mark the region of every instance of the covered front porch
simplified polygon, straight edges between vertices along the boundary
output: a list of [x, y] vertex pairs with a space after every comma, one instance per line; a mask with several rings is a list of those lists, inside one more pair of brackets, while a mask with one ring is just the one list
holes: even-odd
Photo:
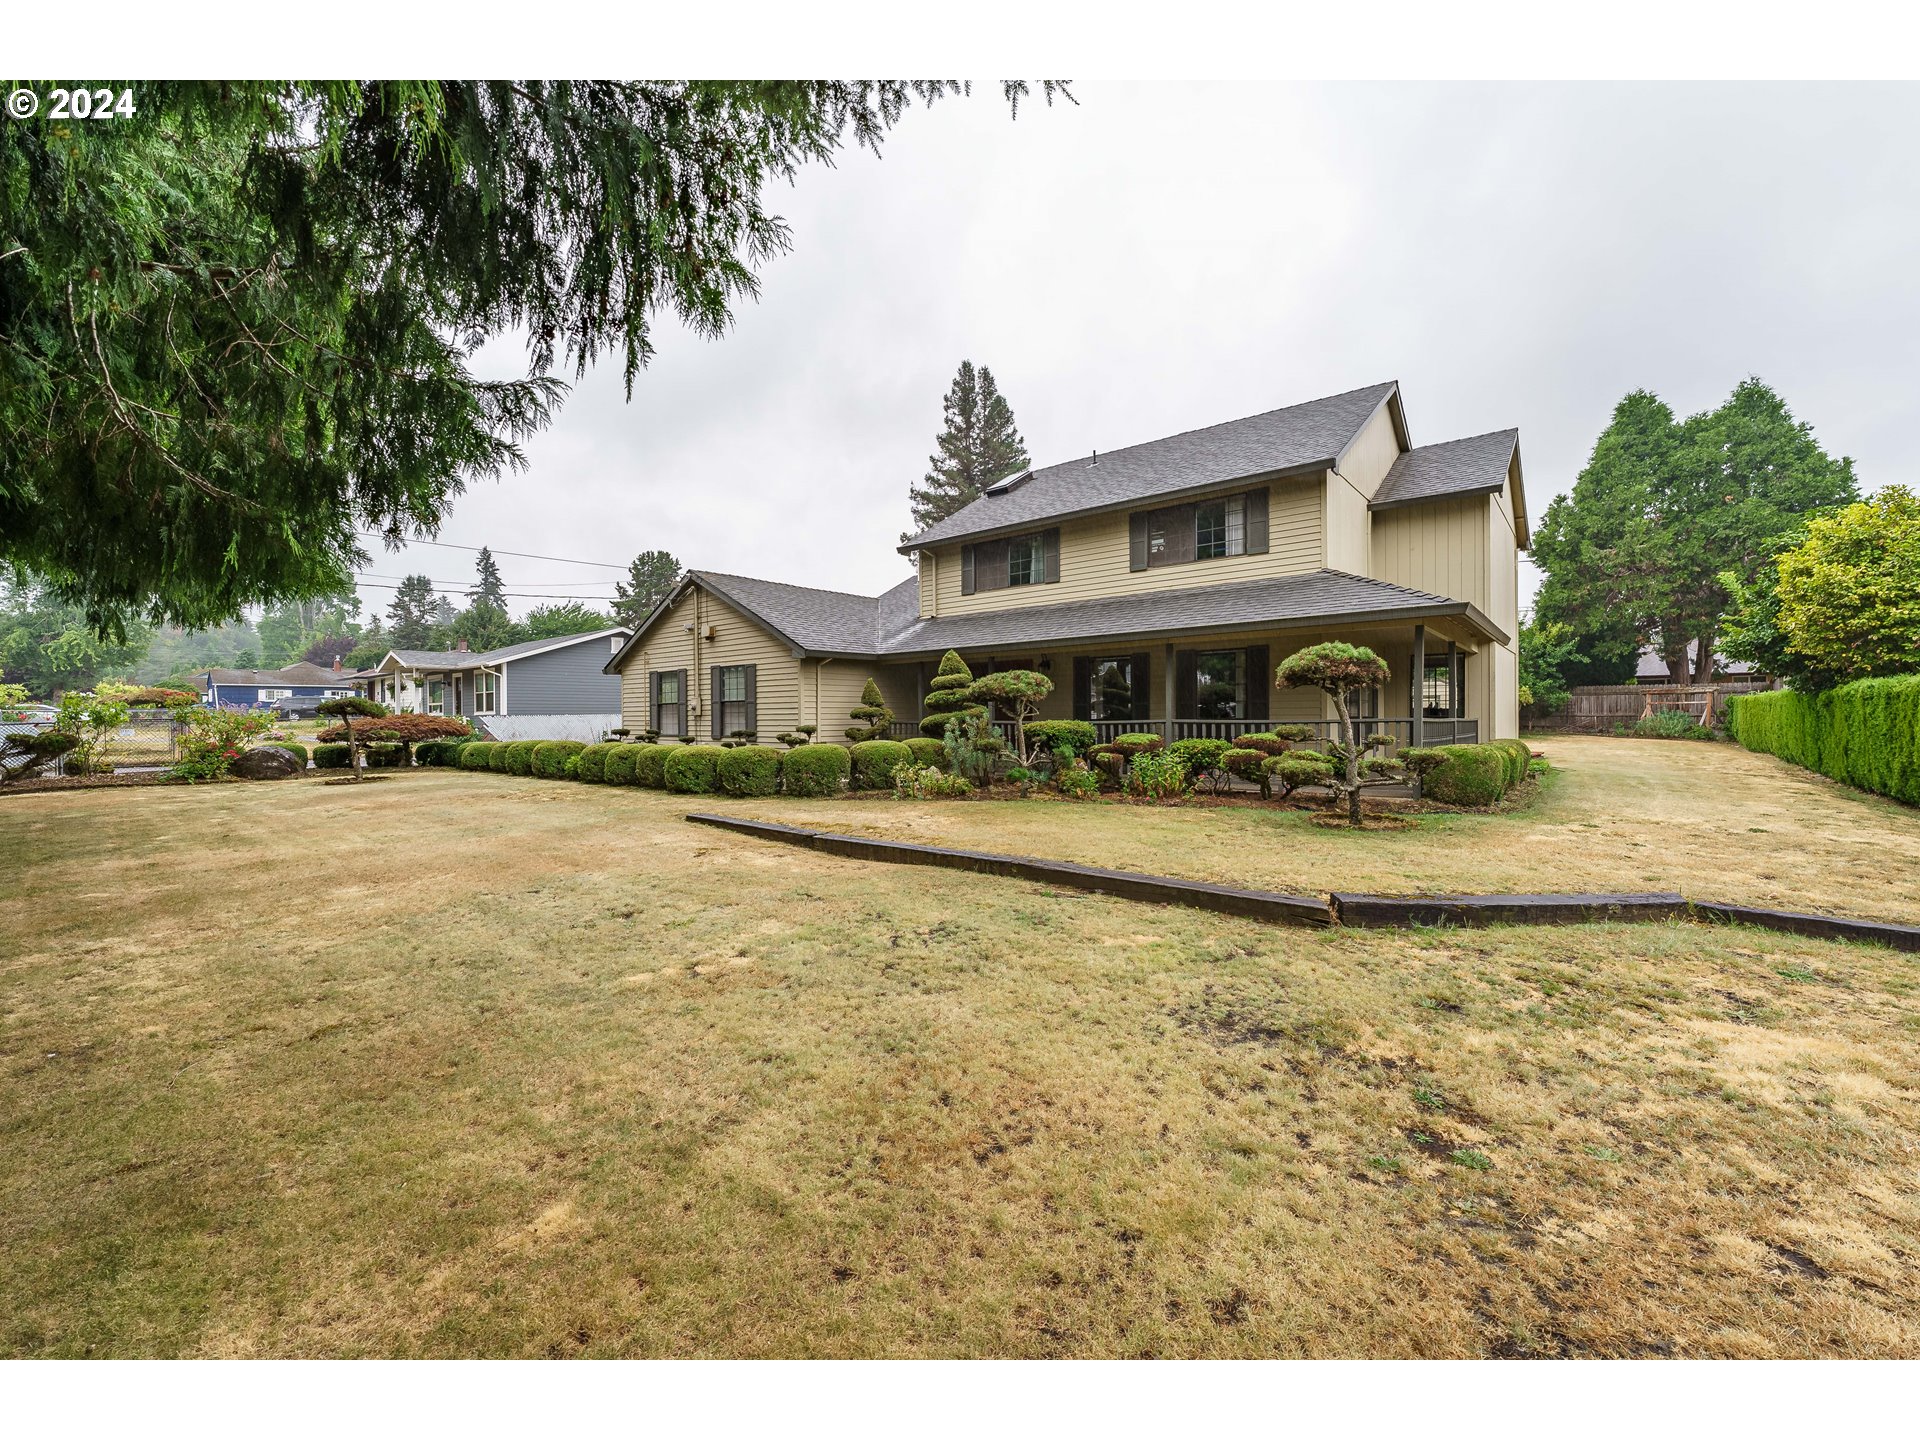
[[[1415, 746], [1475, 742], [1495, 736], [1491, 715], [1493, 646], [1464, 619], [1437, 622], [1250, 629], [1154, 640], [1131, 637], [1023, 650], [959, 651], [976, 675], [1007, 669], [1031, 669], [1049, 675], [1056, 687], [1040, 706], [1040, 718], [1086, 720], [1103, 743], [1123, 733], [1155, 733], [1170, 742], [1192, 738], [1224, 739], [1281, 725], [1305, 726], [1321, 739], [1337, 738], [1338, 722], [1331, 698], [1316, 690], [1278, 689], [1273, 676], [1280, 661], [1304, 647], [1337, 640], [1374, 649], [1388, 664], [1392, 677], [1386, 685], [1350, 693], [1347, 702], [1362, 735], [1387, 734], [1394, 750]], [[936, 661], [916, 665], [914, 692], [924, 697]], [[897, 718], [891, 729], [896, 736], [919, 734], [918, 716]]]

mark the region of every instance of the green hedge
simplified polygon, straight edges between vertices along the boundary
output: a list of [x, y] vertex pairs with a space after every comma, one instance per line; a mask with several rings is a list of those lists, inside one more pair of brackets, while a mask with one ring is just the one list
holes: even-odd
[[788, 795], [811, 797], [837, 795], [852, 766], [848, 750], [837, 744], [813, 744], [787, 751], [781, 757], [781, 774], [783, 787]]
[[1486, 806], [1497, 802], [1509, 787], [1507, 778], [1513, 763], [1512, 755], [1497, 744], [1462, 744], [1435, 747], [1447, 758], [1424, 778], [1421, 791], [1423, 798], [1444, 804], [1464, 806]]
[[1786, 689], [1734, 697], [1728, 701], [1728, 728], [1735, 739], [1748, 749], [1772, 754], [1850, 785], [1920, 805], [1920, 675], [1856, 681], [1814, 696]]
[[725, 749], [717, 764], [718, 788], [726, 795], [743, 798], [772, 795], [778, 788], [780, 772], [780, 752], [771, 747], [759, 745], [745, 745]]
[[634, 747], [635, 753], [632, 763], [634, 778], [632, 783], [646, 788], [663, 789], [666, 784], [664, 767], [667, 759], [682, 746], [658, 744], [645, 744]]
[[300, 763], [302, 769], [306, 768], [310, 757], [308, 748], [303, 744], [288, 740], [266, 742], [276, 748], [285, 750], [296, 756]]
[[457, 762], [459, 767], [466, 770], [487, 770], [491, 768], [490, 757], [495, 750], [499, 748], [497, 741], [471, 741], [462, 746]]
[[1034, 721], [1024, 726], [1029, 747], [1057, 751], [1070, 748], [1076, 755], [1083, 755], [1098, 742], [1096, 729], [1091, 722], [1068, 719]]
[[351, 762], [351, 747], [344, 743], [317, 744], [312, 751], [312, 759], [316, 768], [327, 769], [347, 768]]
[[1492, 741], [1491, 746], [1501, 751], [1506, 760], [1507, 788], [1511, 789], [1525, 779], [1532, 759], [1531, 749], [1525, 742], [1515, 738]]
[[488, 769], [496, 773], [510, 773], [508, 763], [510, 748], [510, 742], [494, 742], [494, 747], [488, 754]]
[[445, 739], [422, 742], [414, 747], [416, 763], [425, 766], [450, 767], [460, 765], [462, 752], [475, 742], [465, 739]]
[[718, 763], [727, 751], [718, 745], [694, 744], [675, 747], [667, 757], [664, 766], [664, 777], [667, 790], [684, 794], [711, 794], [719, 788]]
[[923, 768], [931, 767], [945, 770], [947, 762], [943, 741], [929, 737], [920, 736], [907, 739], [903, 742], [910, 753], [916, 766]]
[[609, 747], [611, 752], [605, 757], [602, 767], [603, 783], [610, 785], [636, 785], [635, 766], [636, 751], [641, 747], [631, 744], [617, 743]]
[[913, 753], [905, 743], [882, 739], [856, 743], [849, 750], [852, 788], [871, 790], [891, 790], [893, 770], [899, 765], [913, 761]]
[[504, 767], [507, 773], [519, 776], [531, 776], [534, 753], [543, 742], [538, 740], [508, 741], [504, 747]]
[[405, 757], [405, 748], [400, 742], [372, 742], [363, 747], [363, 764], [365, 768], [398, 768]]
[[571, 777], [569, 765], [587, 748], [585, 742], [565, 740], [539, 741], [532, 752], [531, 773], [538, 778], [562, 779]]
[[581, 751], [577, 758], [575, 778], [587, 783], [605, 783], [604, 764], [611, 754], [620, 747], [616, 744], [604, 742], [587, 746]]

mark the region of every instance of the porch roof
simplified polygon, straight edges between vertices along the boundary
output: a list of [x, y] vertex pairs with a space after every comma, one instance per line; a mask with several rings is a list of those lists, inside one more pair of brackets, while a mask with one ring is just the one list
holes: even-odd
[[1473, 605], [1382, 581], [1326, 569], [1306, 573], [1227, 585], [1195, 587], [966, 615], [930, 617], [888, 638], [883, 656], [903, 659], [937, 655], [948, 649], [976, 649], [1159, 637], [1241, 630], [1312, 628], [1323, 624], [1409, 623], [1457, 617], [1485, 639], [1504, 644], [1510, 637]]

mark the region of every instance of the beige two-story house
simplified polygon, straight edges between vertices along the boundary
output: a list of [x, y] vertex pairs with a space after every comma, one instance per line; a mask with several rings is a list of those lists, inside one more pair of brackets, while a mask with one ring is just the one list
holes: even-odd
[[1518, 733], [1518, 554], [1529, 542], [1517, 431], [1508, 430], [1421, 447], [1412, 444], [1398, 383], [1386, 383], [1004, 478], [973, 503], [904, 543], [918, 574], [877, 598], [695, 570], [613, 656], [606, 670], [621, 677], [621, 716], [627, 728], [711, 739], [751, 731], [764, 740], [801, 724], [817, 725], [820, 740], [839, 740], [867, 677], [876, 678], [903, 734], [917, 733], [928, 680], [943, 653], [957, 650], [977, 673], [1012, 668], [1041, 670], [1056, 682], [1043, 714], [1092, 721], [1104, 738], [1128, 730], [1224, 738], [1277, 723], [1330, 724], [1330, 701], [1318, 693], [1276, 689], [1273, 669], [1291, 651], [1328, 639], [1370, 646], [1390, 664], [1392, 683], [1352, 698], [1359, 712], [1401, 744], [1509, 737]]

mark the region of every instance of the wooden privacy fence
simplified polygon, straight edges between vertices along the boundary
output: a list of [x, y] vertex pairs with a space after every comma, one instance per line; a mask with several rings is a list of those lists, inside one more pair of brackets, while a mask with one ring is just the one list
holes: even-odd
[[1574, 687], [1567, 704], [1556, 710], [1527, 718], [1528, 729], [1611, 734], [1617, 726], [1630, 726], [1655, 711], [1672, 710], [1685, 712], [1697, 722], [1709, 726], [1720, 720], [1727, 697], [1776, 688], [1771, 681], [1722, 681], [1703, 685], [1627, 685]]

